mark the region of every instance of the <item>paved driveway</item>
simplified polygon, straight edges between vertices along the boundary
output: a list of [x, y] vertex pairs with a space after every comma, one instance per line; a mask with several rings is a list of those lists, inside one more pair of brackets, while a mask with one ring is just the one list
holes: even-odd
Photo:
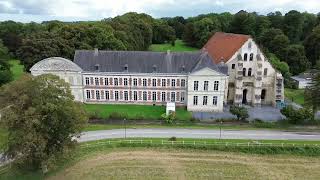
[[[293, 132], [279, 131], [257, 130], [222, 130], [221, 137], [224, 139], [238, 139], [273, 140], [320, 140], [320, 133], [316, 132]], [[218, 139], [220, 136], [220, 131], [215, 129], [216, 130], [192, 129], [126, 129], [126, 137], [135, 138], [141, 137], [150, 138], [168, 138], [174, 136], [178, 138], [209, 138]], [[97, 140], [112, 138], [123, 138], [125, 135], [125, 129], [116, 129], [114, 130], [108, 130], [96, 131], [84, 132], [79, 141], [81, 142]]]

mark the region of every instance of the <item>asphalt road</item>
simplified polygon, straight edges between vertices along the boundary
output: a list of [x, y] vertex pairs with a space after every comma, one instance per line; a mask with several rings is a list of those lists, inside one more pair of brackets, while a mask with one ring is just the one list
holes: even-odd
[[[293, 132], [266, 130], [222, 130], [221, 135], [221, 139], [240, 139], [271, 140], [320, 140], [320, 132]], [[220, 136], [220, 130], [212, 129], [208, 130], [202, 129], [201, 130], [197, 129], [126, 129], [126, 138], [136, 138], [140, 137], [145, 138], [168, 138], [174, 136], [178, 138], [207, 138], [218, 139]], [[113, 130], [106, 130], [96, 131], [84, 132], [79, 139], [79, 142], [81, 142], [97, 140], [113, 138], [124, 138], [125, 134], [125, 129], [115, 129]]]

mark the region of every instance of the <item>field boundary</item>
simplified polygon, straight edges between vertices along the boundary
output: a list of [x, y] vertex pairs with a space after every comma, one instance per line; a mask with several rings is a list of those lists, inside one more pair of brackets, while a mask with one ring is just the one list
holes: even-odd
[[85, 143], [81, 143], [80, 147], [82, 148], [86, 148], [102, 146], [113, 145], [122, 145], [120, 144], [129, 145], [145, 145], [168, 146], [173, 146], [177, 145], [181, 146], [204, 146], [211, 147], [209, 146], [224, 147], [284, 147], [282, 148], [291, 147], [298, 147], [296, 148], [302, 147], [300, 148], [306, 147], [319, 148], [320, 150], [320, 144], [304, 144], [296, 143], [298, 144], [292, 143], [272, 143], [250, 142], [241, 143], [229, 142], [219, 142], [197, 141], [190, 141], [186, 140], [176, 141], [169, 141], [166, 139], [163, 139], [159, 140], [114, 140], [100, 141], [92, 143], [92, 142]]

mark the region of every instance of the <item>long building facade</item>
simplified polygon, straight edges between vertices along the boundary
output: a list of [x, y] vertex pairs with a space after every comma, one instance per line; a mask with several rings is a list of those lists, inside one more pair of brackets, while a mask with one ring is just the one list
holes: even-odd
[[119, 104], [166, 105], [167, 102], [174, 102], [178, 106], [186, 106], [189, 111], [222, 112], [225, 104], [248, 105], [256, 106], [267, 105], [279, 106], [284, 100], [283, 76], [274, 69], [250, 36], [218, 32], [211, 37], [200, 52], [159, 52], [125, 51], [77, 50], [73, 61], [58, 57], [47, 58], [35, 64], [30, 70], [34, 76], [50, 73], [57, 75], [69, 83], [75, 100], [86, 103]]
[[228, 83], [227, 66], [223, 64], [214, 64], [211, 57], [205, 52], [187, 53], [173, 53], [121, 51], [105, 51], [96, 50], [92, 51], [76, 51], [73, 62], [69, 60], [57, 57], [48, 58], [37, 63], [30, 70], [32, 74], [36, 76], [49, 73], [57, 75], [69, 83], [75, 100], [87, 103], [118, 104], [166, 105], [167, 102], [175, 102], [177, 106], [186, 106], [189, 111], [197, 111], [218, 112], [223, 111], [223, 106], [226, 99], [225, 93]]

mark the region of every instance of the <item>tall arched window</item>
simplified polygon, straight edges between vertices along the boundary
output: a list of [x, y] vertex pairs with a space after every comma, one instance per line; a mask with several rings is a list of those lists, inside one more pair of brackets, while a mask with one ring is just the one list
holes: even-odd
[[248, 54], [246, 52], [244, 55], [244, 61], [247, 61], [248, 57]]
[[251, 76], [252, 74], [252, 68], [249, 68], [248, 71], [248, 76]]
[[253, 61], [253, 58], [254, 56], [252, 52], [250, 55], [250, 61]]
[[243, 68], [243, 76], [246, 76], [246, 68]]

